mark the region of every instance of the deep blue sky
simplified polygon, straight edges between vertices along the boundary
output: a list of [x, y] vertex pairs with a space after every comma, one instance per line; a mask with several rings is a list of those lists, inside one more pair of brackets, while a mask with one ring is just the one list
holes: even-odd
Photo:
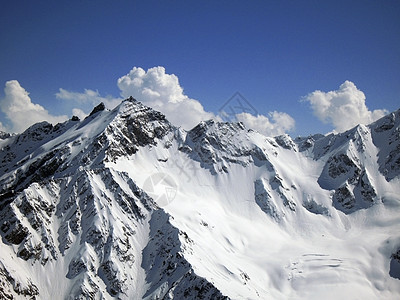
[[[0, 61], [0, 97], [4, 97], [3, 88], [6, 81], [15, 79], [28, 91], [33, 102], [40, 104], [54, 114], [71, 114], [69, 106], [54, 95], [61, 88], [78, 92], [88, 89], [98, 90], [101, 95], [120, 96], [116, 80], [127, 73], [135, 66], [147, 69], [156, 66], [164, 66], [167, 73], [177, 75], [186, 95], [200, 101], [206, 110], [216, 112], [238, 90], [259, 112], [265, 114], [275, 110], [288, 113], [297, 121], [294, 135], [329, 131], [332, 127], [324, 125], [314, 117], [308, 103], [300, 102], [301, 97], [316, 90], [328, 91], [335, 90], [346, 80], [352, 81], [366, 96], [366, 104], [370, 110], [384, 108], [390, 111], [400, 108], [400, 1], [161, 1], [30, 1], [13, 0], [2, 3], [0, 9], [0, 38], [1, 42]], [[4, 115], [0, 113], [0, 122], [7, 123]]]

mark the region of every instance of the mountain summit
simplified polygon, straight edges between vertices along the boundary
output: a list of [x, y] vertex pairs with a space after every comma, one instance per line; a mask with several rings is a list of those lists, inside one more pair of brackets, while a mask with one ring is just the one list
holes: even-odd
[[189, 132], [174, 126], [164, 116], [131, 97], [109, 112], [101, 103], [82, 121], [75, 117], [68, 121], [54, 126], [46, 122], [37, 123], [19, 135], [0, 135], [0, 299], [304, 299], [361, 298], [394, 299], [400, 296], [400, 109], [369, 125], [361, 125], [342, 133], [292, 139], [289, 135], [267, 137], [238, 123], [201, 122]]

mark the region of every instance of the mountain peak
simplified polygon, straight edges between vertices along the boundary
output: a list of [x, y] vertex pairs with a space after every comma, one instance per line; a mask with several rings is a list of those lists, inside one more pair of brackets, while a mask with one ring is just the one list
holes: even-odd
[[6, 132], [0, 131], [0, 139], [4, 139], [3, 140], [8, 138], [12, 136], [12, 134]]
[[89, 115], [90, 116], [94, 115], [95, 113], [105, 110], [105, 104], [102, 102], [96, 106]]

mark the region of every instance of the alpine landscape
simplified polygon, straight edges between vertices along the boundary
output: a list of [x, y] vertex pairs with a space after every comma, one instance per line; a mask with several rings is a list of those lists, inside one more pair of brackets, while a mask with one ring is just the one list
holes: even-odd
[[203, 121], [189, 131], [170, 123], [163, 114], [130, 97], [111, 110], [100, 104], [83, 120], [75, 116], [65, 122], [55, 125], [45, 122], [38, 123], [19, 134], [0, 134], [0, 299], [400, 299], [400, 109], [368, 125], [359, 125], [345, 132], [294, 138], [287, 135], [269, 137], [247, 128], [240, 122]]

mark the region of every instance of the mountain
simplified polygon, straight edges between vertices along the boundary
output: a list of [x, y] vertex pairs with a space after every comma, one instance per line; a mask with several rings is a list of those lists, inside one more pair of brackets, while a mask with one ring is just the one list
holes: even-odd
[[400, 292], [400, 109], [367, 126], [361, 125], [340, 134], [318, 135], [293, 139], [287, 135], [267, 137], [238, 123], [201, 122], [189, 132], [174, 126], [161, 114], [130, 97], [110, 112], [100, 103], [84, 121], [74, 117], [69, 121], [54, 126], [46, 122], [37, 123], [18, 135], [4, 135], [0, 140], [0, 299], [331, 299], [341, 297], [348, 299], [398, 299]]

